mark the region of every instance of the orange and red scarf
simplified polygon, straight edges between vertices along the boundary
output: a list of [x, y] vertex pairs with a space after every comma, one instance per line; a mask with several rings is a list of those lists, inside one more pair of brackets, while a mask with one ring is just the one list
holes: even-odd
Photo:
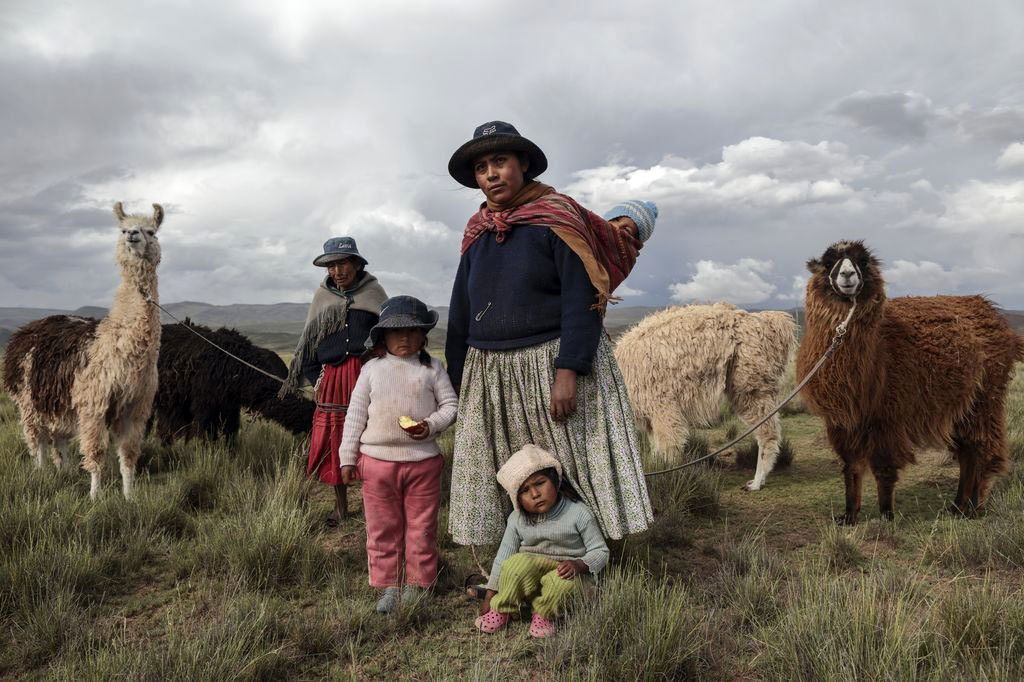
[[486, 232], [495, 232], [497, 243], [503, 242], [507, 232], [517, 225], [531, 225], [548, 227], [579, 256], [597, 293], [594, 306], [603, 316], [609, 302], [617, 302], [621, 298], [613, 296], [614, 289], [627, 277], [634, 265], [642, 243], [626, 231], [618, 229], [582, 206], [572, 198], [556, 192], [552, 187], [536, 181], [530, 181], [508, 202], [502, 205], [482, 204], [480, 210], [469, 219], [463, 237], [461, 252], [464, 253], [477, 238]]

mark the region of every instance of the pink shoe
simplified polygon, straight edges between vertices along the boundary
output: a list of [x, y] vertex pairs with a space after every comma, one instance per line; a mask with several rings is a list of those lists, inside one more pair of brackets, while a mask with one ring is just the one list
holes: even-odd
[[546, 619], [536, 612], [534, 612], [532, 618], [529, 634], [535, 638], [544, 638], [549, 637], [555, 634], [557, 629], [555, 623]]
[[490, 610], [483, 615], [476, 618], [474, 622], [475, 626], [481, 631], [487, 634], [492, 634], [504, 628], [508, 623], [510, 619], [510, 614], [500, 613], [493, 610]]

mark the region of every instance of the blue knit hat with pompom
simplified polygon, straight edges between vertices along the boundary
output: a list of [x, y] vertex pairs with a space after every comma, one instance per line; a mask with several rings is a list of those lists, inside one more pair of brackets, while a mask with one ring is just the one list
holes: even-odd
[[638, 200], [629, 200], [615, 206], [604, 214], [604, 219], [609, 221], [619, 217], [630, 217], [638, 227], [638, 236], [641, 242], [645, 242], [651, 237], [658, 215], [658, 209], [654, 202]]

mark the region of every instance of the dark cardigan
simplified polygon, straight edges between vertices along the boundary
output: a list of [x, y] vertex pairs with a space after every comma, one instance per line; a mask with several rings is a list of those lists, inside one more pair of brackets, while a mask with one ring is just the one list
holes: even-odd
[[560, 337], [560, 346], [554, 367], [571, 369], [582, 375], [589, 373], [602, 329], [602, 320], [598, 311], [591, 309], [596, 300], [594, 288], [580, 258], [556, 235], [545, 227], [519, 225], [507, 232], [504, 243], [497, 243], [495, 233], [486, 233], [477, 238], [461, 258], [451, 297], [445, 353], [452, 385], [459, 387], [468, 346], [485, 350], [505, 350], [526, 347]]
[[[346, 313], [345, 325], [339, 330], [324, 337], [316, 349], [316, 356], [302, 366], [302, 375], [314, 386], [324, 365], [337, 366], [351, 356], [359, 356], [364, 352], [370, 329], [379, 321], [379, 315], [363, 310], [351, 308]], [[328, 282], [328, 286], [336, 289], [332, 283]], [[364, 276], [360, 272], [360, 279]]]

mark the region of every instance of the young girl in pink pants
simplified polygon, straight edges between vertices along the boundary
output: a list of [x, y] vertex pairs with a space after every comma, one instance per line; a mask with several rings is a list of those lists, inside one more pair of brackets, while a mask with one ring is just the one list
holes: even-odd
[[[346, 486], [357, 478], [362, 481], [370, 585], [384, 590], [375, 607], [380, 614], [393, 611], [399, 602], [415, 601], [437, 577], [437, 521], [443, 460], [435, 438], [453, 423], [457, 410], [457, 396], [443, 367], [426, 352], [426, 333], [436, 325], [438, 314], [410, 295], [390, 298], [382, 306], [379, 322], [370, 330], [370, 340], [375, 349], [388, 351], [365, 364], [352, 393], [339, 452], [342, 481]], [[412, 417], [411, 425], [401, 426], [401, 417]]]

